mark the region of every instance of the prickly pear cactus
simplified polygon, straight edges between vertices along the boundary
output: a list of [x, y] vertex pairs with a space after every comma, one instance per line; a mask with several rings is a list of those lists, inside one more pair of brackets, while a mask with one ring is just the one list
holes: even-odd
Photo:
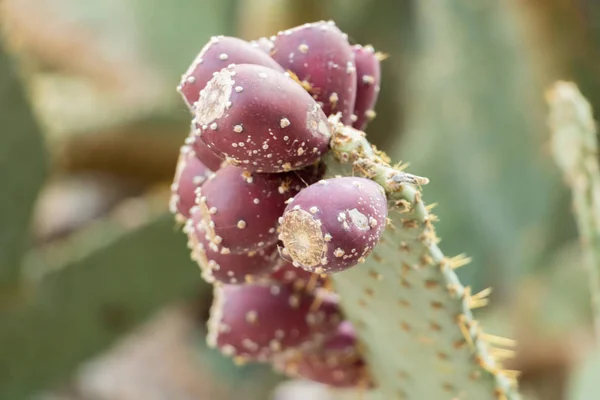
[[[319, 22], [284, 31], [273, 37], [270, 55], [286, 72], [266, 66], [251, 43], [238, 42], [218, 59], [242, 59], [245, 52], [255, 54], [245, 60], [259, 64], [192, 63], [192, 69], [212, 78], [194, 92], [181, 92], [192, 113], [193, 130], [184, 147], [186, 154], [207, 165], [206, 152], [196, 152], [189, 144], [203, 142], [204, 148], [225, 161], [212, 173], [175, 174], [173, 210], [180, 222], [189, 214], [184, 226], [192, 258], [199, 264], [203, 278], [213, 284], [215, 297], [209, 322], [208, 343], [236, 361], [266, 363], [285, 375], [316, 381], [338, 389], [350, 389], [375, 400], [402, 399], [517, 399], [516, 372], [505, 370], [500, 361], [512, 354], [512, 341], [485, 334], [473, 317], [472, 310], [487, 303], [488, 290], [475, 294], [461, 284], [453, 270], [469, 261], [463, 257], [448, 258], [440, 251], [433, 224], [435, 218], [423, 201], [420, 186], [428, 183], [428, 179], [402, 172], [402, 168], [391, 166], [387, 156], [370, 145], [364, 132], [351, 127], [355, 123], [363, 127], [375, 106], [380, 79], [377, 53], [369, 50], [369, 67], [358, 63], [351, 45], [333, 22]], [[277, 245], [276, 260], [261, 254]]]
[[329, 163], [332, 174], [361, 174], [374, 180], [385, 188], [389, 201], [388, 225], [378, 245], [364, 263], [332, 276], [333, 285], [340, 298], [341, 306], [356, 328], [361, 341], [363, 353], [377, 386], [370, 399], [520, 399], [515, 387], [515, 372], [503, 369], [500, 360], [510, 353], [511, 340], [485, 334], [473, 316], [472, 309], [485, 305], [488, 290], [475, 294], [461, 284], [454, 270], [469, 261], [463, 257], [447, 258], [437, 245], [438, 241], [433, 224], [435, 217], [423, 201], [419, 185], [428, 181], [390, 167], [371, 147], [360, 131], [337, 125], [332, 141], [333, 158]]

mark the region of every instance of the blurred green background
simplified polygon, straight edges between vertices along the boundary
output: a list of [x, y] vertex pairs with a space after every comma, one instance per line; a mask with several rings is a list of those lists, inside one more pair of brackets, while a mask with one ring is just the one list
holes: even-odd
[[204, 347], [203, 330], [212, 295], [186, 251], [185, 242], [167, 211], [169, 189], [180, 145], [188, 133], [190, 114], [174, 89], [187, 66], [212, 35], [234, 35], [250, 40], [307, 22], [333, 18], [353, 43], [370, 44], [390, 56], [382, 65], [382, 88], [375, 121], [366, 129], [370, 140], [396, 160], [410, 163], [409, 171], [432, 179], [423, 191], [426, 202], [437, 202], [438, 231], [445, 254], [467, 253], [475, 261], [458, 271], [462, 280], [477, 290], [493, 286], [492, 305], [478, 314], [490, 330], [516, 337], [520, 344], [511, 366], [522, 371], [522, 389], [531, 399], [600, 399], [600, 386], [592, 379], [600, 373], [600, 366], [588, 365], [586, 356], [593, 349], [587, 277], [581, 263], [569, 192], [549, 153], [545, 91], [557, 79], [575, 81], [596, 110], [600, 110], [600, 2], [589, 0], [327, 0], [173, 0], [1, 0], [0, 5], [0, 249], [0, 399], [15, 400], [32, 398], [77, 400], [330, 398], [330, 392], [302, 385], [276, 391], [281, 379], [262, 367], [239, 367]]

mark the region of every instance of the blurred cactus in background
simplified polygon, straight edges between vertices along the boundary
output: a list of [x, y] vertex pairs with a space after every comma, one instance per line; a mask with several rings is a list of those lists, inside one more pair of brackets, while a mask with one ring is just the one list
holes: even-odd
[[[194, 398], [235, 399], [495, 399], [594, 400], [598, 393], [598, 252], [597, 133], [592, 110], [600, 110], [600, 5], [589, 1], [390, 1], [188, 0], [171, 3], [148, 1], [3, 0], [0, 5], [0, 123], [1, 206], [0, 213], [0, 399], [54, 398], [79, 400]], [[214, 80], [213, 95], [235, 79], [227, 117], [214, 114], [220, 100], [200, 93], [214, 73], [233, 63], [258, 64], [262, 67], [229, 67]], [[292, 28], [323, 19], [329, 36]], [[217, 35], [239, 38], [237, 44], [209, 42]], [[279, 90], [259, 90], [264, 73]], [[366, 178], [385, 191], [386, 207], [378, 190], [359, 180]], [[244, 141], [259, 127], [268, 128], [253, 142]], [[253, 169], [239, 176], [228, 171], [239, 168]], [[203, 63], [196, 57], [208, 42]], [[306, 123], [300, 102], [311, 112]]]

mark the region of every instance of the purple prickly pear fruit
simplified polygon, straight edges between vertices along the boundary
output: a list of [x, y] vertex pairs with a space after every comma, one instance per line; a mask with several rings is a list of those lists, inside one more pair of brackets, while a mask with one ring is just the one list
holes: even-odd
[[286, 206], [285, 202], [311, 183], [310, 174], [314, 167], [307, 167], [307, 171], [295, 171], [279, 174], [251, 173], [244, 169], [232, 166], [224, 166], [208, 179], [197, 192], [196, 203], [200, 214], [206, 225], [206, 239], [211, 248], [224, 254], [233, 253], [245, 253], [273, 245], [277, 242], [277, 234], [278, 220]]
[[204, 89], [207, 83], [213, 76], [213, 74], [232, 64], [253, 64], [262, 65], [283, 72], [282, 67], [275, 61], [263, 50], [246, 41], [233, 37], [219, 36], [212, 38], [201, 50], [183, 76], [181, 81], [177, 89], [190, 109], [194, 110], [194, 104], [199, 98], [201, 89]]
[[190, 217], [190, 210], [195, 204], [196, 195], [195, 194], [196, 189], [204, 183], [213, 172], [203, 163], [197, 158], [193, 149], [188, 144], [181, 147], [174, 178], [171, 188], [170, 211], [177, 216], [179, 220], [184, 221]]
[[339, 325], [338, 330], [321, 345], [315, 348], [276, 356], [273, 363], [276, 370], [293, 377], [298, 377], [338, 388], [361, 387], [366, 389], [373, 386], [369, 378], [365, 363], [358, 352], [355, 332], [348, 321], [344, 321]]
[[383, 188], [373, 181], [364, 178], [340, 177], [320, 181], [304, 189], [289, 202], [282, 218], [279, 237], [294, 264], [314, 273], [332, 273], [346, 269], [364, 260], [378, 242], [385, 228], [387, 220], [387, 201]]
[[281, 66], [295, 74], [305, 87], [322, 106], [323, 110], [327, 116], [341, 112], [343, 123], [349, 125], [354, 108], [356, 92], [356, 71], [353, 52], [345, 34], [340, 31], [333, 21], [327, 22], [323, 21], [304, 25], [278, 33], [273, 41], [274, 45], [272, 56]]
[[197, 262], [202, 271], [202, 277], [209, 283], [221, 282], [229, 284], [243, 284], [262, 274], [267, 273], [279, 264], [279, 256], [277, 244], [254, 252], [239, 254], [222, 254], [211, 249], [205, 238], [204, 226], [199, 208], [194, 208], [191, 217], [188, 221], [186, 228], [189, 240], [188, 244], [192, 251], [192, 259]]
[[331, 134], [326, 116], [311, 96], [288, 75], [266, 67], [256, 65], [242, 64], [228, 67], [216, 74], [202, 91], [197, 104], [195, 122], [201, 133], [202, 140], [215, 152], [224, 155], [229, 163], [258, 172], [280, 172], [299, 169], [316, 162], [327, 151]]
[[374, 108], [379, 94], [381, 74], [379, 58], [372, 46], [368, 45], [367, 46], [355, 45], [353, 49], [355, 56], [355, 60], [357, 75], [357, 84], [356, 101], [354, 109], [353, 122], [352, 126], [359, 130], [364, 130], [368, 122], [375, 117]]
[[324, 335], [329, 336], [334, 333], [341, 316], [328, 314], [324, 317], [320, 306], [315, 307], [315, 295], [311, 293], [294, 291], [290, 286], [277, 284], [256, 284], [215, 286], [214, 299], [209, 322], [208, 344], [217, 347], [226, 355], [235, 356], [254, 361], [269, 361], [275, 355], [290, 349], [310, 345], [323, 339]]
[[190, 146], [193, 149], [196, 156], [201, 162], [213, 171], [217, 171], [221, 166], [224, 161], [224, 159], [211, 150], [206, 145], [199, 136], [192, 132], [186, 139], [186, 144]]

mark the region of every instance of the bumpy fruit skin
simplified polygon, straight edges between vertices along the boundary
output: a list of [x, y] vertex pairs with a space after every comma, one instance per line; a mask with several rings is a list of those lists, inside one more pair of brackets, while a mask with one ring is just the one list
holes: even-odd
[[222, 70], [211, 79], [202, 91], [196, 108], [195, 119], [196, 126], [200, 129], [202, 139], [215, 153], [224, 155], [229, 163], [258, 172], [280, 172], [299, 169], [314, 163], [327, 152], [331, 134], [326, 116], [311, 96], [296, 82], [288, 75], [272, 69], [256, 65], [243, 64], [231, 66]]
[[235, 37], [219, 36], [212, 38], [202, 49], [183, 76], [181, 81], [177, 89], [182, 96], [188, 107], [193, 110], [195, 102], [198, 100], [200, 91], [205, 87], [208, 81], [212, 78], [213, 74], [232, 64], [253, 64], [262, 65], [283, 72], [282, 68], [261, 49], [244, 40]]
[[192, 259], [197, 262], [202, 271], [202, 278], [209, 283], [220, 282], [230, 284], [243, 284], [274, 269], [280, 261], [277, 245], [272, 245], [254, 252], [239, 254], [222, 254], [211, 249], [207, 241], [200, 209], [194, 208], [185, 228], [188, 238], [188, 245], [191, 249]]
[[279, 238], [283, 243], [287, 252], [294, 263], [311, 272], [318, 273], [332, 273], [354, 266], [368, 255], [378, 242], [385, 228], [387, 217], [387, 201], [383, 188], [373, 181], [364, 178], [340, 177], [320, 181], [302, 190], [287, 206], [281, 221], [281, 232]]
[[225, 159], [216, 154], [210, 149], [206, 145], [196, 133], [196, 129], [194, 125], [192, 132], [186, 139], [185, 143], [192, 148], [197, 158], [212, 171], [216, 171], [220, 168]]
[[353, 327], [347, 320], [339, 325], [337, 332], [325, 340], [323, 344], [317, 347], [300, 352], [290, 353], [275, 357], [274, 363], [275, 369], [290, 376], [309, 380], [337, 388], [344, 388], [359, 387], [365, 389], [373, 386], [368, 376], [366, 366], [357, 349], [356, 336]]
[[355, 129], [364, 130], [368, 122], [375, 117], [374, 109], [380, 90], [381, 70], [380, 61], [373, 47], [369, 45], [365, 46], [355, 45], [353, 49], [355, 56], [355, 60], [357, 75], [357, 88], [353, 119], [356, 118], [352, 125]]
[[300, 26], [278, 33], [273, 41], [274, 45], [272, 56], [279, 64], [296, 75], [300, 81], [305, 82], [308, 90], [322, 106], [326, 116], [342, 112], [342, 123], [351, 125], [351, 116], [354, 110], [356, 91], [356, 71], [353, 52], [345, 34], [340, 31], [333, 21], [327, 22], [321, 21]]
[[196, 195], [195, 192], [213, 173], [210, 169], [197, 158], [193, 149], [188, 144], [181, 147], [174, 178], [171, 188], [170, 210], [179, 220], [184, 221], [190, 217], [190, 210], [195, 204]]
[[249, 284], [245, 285], [216, 285], [214, 291], [214, 299], [208, 324], [209, 330], [207, 341], [210, 346], [217, 347], [225, 354], [253, 361], [270, 361], [274, 355], [293, 348], [297, 349], [304, 346], [310, 347], [334, 333], [341, 320], [341, 314], [322, 311], [321, 306], [314, 307], [316, 295], [304, 292], [295, 292], [290, 286], [274, 284]]
[[305, 170], [279, 174], [251, 173], [244, 169], [229, 165], [223, 167], [208, 179], [197, 192], [196, 203], [206, 225], [206, 237], [211, 248], [224, 254], [255, 251], [277, 243], [277, 233], [278, 221], [286, 206], [285, 202], [316, 179], [311, 177], [312, 173], [322, 171], [315, 167], [310, 166]]

